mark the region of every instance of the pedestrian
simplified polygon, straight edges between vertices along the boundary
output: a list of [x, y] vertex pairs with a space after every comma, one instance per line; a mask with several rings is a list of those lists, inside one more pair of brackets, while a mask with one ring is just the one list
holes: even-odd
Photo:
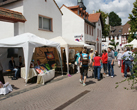
[[107, 73], [107, 67], [108, 55], [106, 50], [104, 50], [102, 56], [103, 70], [104, 68], [104, 75], [108, 74]]
[[[108, 73], [110, 73], [106, 75], [109, 76], [111, 76], [112, 79], [114, 76], [114, 67], [113, 69], [114, 63], [114, 54], [111, 49], [112, 48], [108, 47], [108, 64], [107, 62], [108, 69]], [[111, 70], [111, 71], [110, 72], [110, 70]]]
[[94, 58], [94, 74], [95, 80], [97, 77], [98, 81], [100, 81], [100, 77], [101, 65], [101, 58], [102, 57], [98, 56], [98, 52], [96, 52], [96, 56]]
[[125, 66], [124, 75], [125, 79], [127, 76], [127, 70], [129, 66], [129, 69], [131, 73], [132, 76], [133, 74], [133, 67], [132, 63], [134, 59], [133, 56], [133, 52], [131, 50], [130, 52], [130, 48], [127, 48], [127, 50], [122, 56], [122, 60], [123, 58]]
[[119, 51], [117, 56], [118, 64], [119, 69], [120, 68], [122, 63], [122, 59], [123, 51]]
[[118, 52], [116, 51], [114, 52], [115, 60], [117, 60], [117, 58]]
[[91, 65], [89, 67], [89, 71], [91, 71], [91, 69], [93, 73], [93, 68], [92, 63], [93, 63], [93, 59], [95, 56], [92, 48], [91, 47], [90, 54], [89, 55], [92, 62]]
[[[122, 77], [124, 77], [125, 64], [124, 62], [125, 62], [123, 58], [122, 58], [121, 69]], [[127, 50], [125, 47], [123, 54], [121, 55], [123, 56], [124, 53], [128, 51]], [[122, 50], [123, 50], [123, 49], [122, 48]]]
[[77, 73], [80, 73], [80, 65], [78, 60], [80, 56], [80, 54], [78, 50], [77, 53], [75, 56], [75, 64], [77, 67]]
[[[83, 86], [86, 86], [86, 82], [85, 84], [88, 72], [88, 67], [89, 61], [91, 66], [91, 60], [89, 54], [87, 54], [87, 49], [83, 49], [81, 56], [80, 54], [79, 63], [83, 62], [82, 63], [82, 64], [81, 68], [82, 66], [81, 76], [79, 81], [81, 82], [79, 83], [83, 83]], [[83, 78], [83, 74], [84, 76], [84, 81]]]

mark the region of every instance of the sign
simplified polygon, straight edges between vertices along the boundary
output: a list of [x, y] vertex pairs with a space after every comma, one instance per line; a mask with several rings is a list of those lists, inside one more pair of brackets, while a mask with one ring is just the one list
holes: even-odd
[[83, 40], [83, 34], [79, 35], [74, 36], [75, 41], [82, 42]]
[[97, 41], [99, 41], [98, 36], [96, 40]]

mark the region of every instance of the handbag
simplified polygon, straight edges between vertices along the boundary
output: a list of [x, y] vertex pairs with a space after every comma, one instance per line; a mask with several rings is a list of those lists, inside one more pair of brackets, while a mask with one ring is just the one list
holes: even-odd
[[94, 62], [93, 61], [92, 66], [94, 66]]

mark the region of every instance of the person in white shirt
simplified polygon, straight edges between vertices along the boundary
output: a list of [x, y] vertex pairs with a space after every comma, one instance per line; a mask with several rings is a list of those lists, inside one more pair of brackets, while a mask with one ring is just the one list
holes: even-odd
[[118, 67], [121, 67], [122, 59], [123, 51], [119, 51], [118, 55], [117, 56], [118, 63]]

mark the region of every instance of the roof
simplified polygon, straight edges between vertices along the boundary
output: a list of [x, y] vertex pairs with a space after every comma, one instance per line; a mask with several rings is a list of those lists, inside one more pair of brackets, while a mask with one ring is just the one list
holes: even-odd
[[[22, 1], [20, 0], [8, 0], [4, 2], [2, 2], [0, 3], [0, 7], [5, 5], [13, 3], [18, 1]], [[63, 15], [62, 11], [60, 9], [55, 0], [53, 0], [53, 1], [59, 10], [62, 15]]]
[[73, 47], [84, 47], [84, 44], [81, 44], [77, 42], [73, 41], [69, 39], [64, 38], [60, 36], [55, 38], [49, 39], [52, 41], [59, 43], [61, 47], [68, 47], [66, 46]]
[[22, 14], [22, 13], [14, 11], [0, 7], [0, 19], [1, 21], [14, 22], [24, 22], [27, 20], [25, 18]]
[[122, 35], [123, 26], [114, 26], [116, 27], [111, 27], [109, 36], [117, 36]]
[[[81, 18], [85, 20], [85, 22], [93, 26], [94, 28], [95, 26], [95, 24], [84, 18], [73, 12], [72, 9], [79, 8], [79, 5], [68, 7], [67, 6], [63, 4], [60, 9], [64, 6], [65, 7], [75, 14]], [[87, 13], [85, 14], [89, 14], [84, 10], [83, 11]]]
[[89, 14], [89, 19], [88, 17], [89, 21], [94, 22], [98, 22], [100, 17], [101, 13], [96, 13], [92, 14]]
[[124, 26], [123, 24], [123, 28], [122, 35], [126, 34], [130, 34], [129, 33], [130, 24], [127, 22]]
[[19, 0], [8, 0], [0, 3], [0, 7], [14, 2], [21, 1]]
[[73, 6], [67, 7], [71, 9], [79, 8], [79, 5], [75, 5], [77, 6]]
[[63, 15], [62, 11], [60, 9], [55, 0], [53, 0], [55, 4], [59, 10], [62, 15]]
[[99, 18], [101, 20], [102, 28], [104, 27], [103, 20], [101, 14], [102, 13], [96, 13], [92, 14], [89, 14], [89, 16], [88, 20], [93, 23], [95, 23], [99, 21]]

